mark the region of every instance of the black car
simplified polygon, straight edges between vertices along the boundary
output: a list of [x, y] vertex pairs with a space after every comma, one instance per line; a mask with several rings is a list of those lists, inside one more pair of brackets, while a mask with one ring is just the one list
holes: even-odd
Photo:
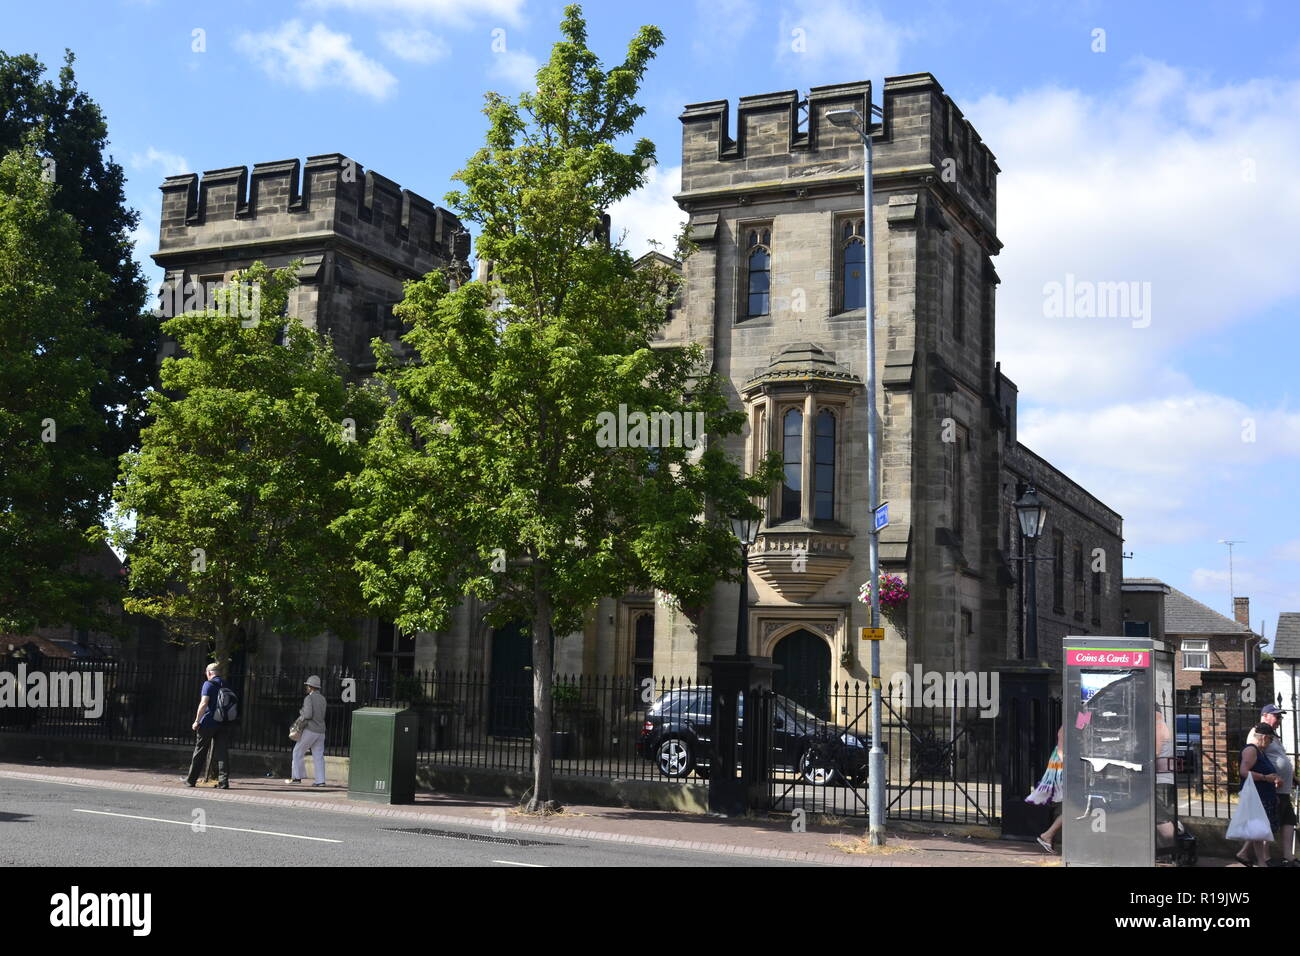
[[[870, 736], [856, 735], [813, 714], [792, 700], [779, 694], [774, 696], [772, 712], [772, 739], [773, 761], [776, 767], [796, 772], [807, 783], [821, 785], [845, 781], [855, 786], [866, 785]], [[707, 778], [711, 747], [712, 696], [710, 686], [667, 691], [647, 711], [637, 743], [637, 753], [656, 764], [660, 773], [670, 778], [684, 778], [694, 771], [698, 776]], [[740, 720], [744, 720], [744, 701], [742, 697]]]

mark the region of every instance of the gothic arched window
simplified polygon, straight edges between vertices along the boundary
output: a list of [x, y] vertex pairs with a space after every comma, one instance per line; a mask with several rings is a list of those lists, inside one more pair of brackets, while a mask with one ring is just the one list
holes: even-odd
[[817, 414], [815, 438], [814, 475], [814, 518], [820, 520], [832, 520], [834, 516], [835, 450], [835, 431], [836, 425], [833, 413], [828, 409], [822, 409]]
[[802, 491], [802, 471], [803, 413], [798, 409], [791, 409], [785, 413], [783, 420], [783, 452], [784, 474], [781, 496], [781, 520], [801, 519]]
[[750, 231], [748, 239], [747, 302], [746, 316], [768, 315], [770, 311], [770, 278], [771, 272], [770, 229], [755, 229]]
[[840, 253], [841, 257], [842, 309], [846, 311], [865, 307], [865, 244], [863, 236], [864, 225], [863, 221], [845, 221], [843, 228]]

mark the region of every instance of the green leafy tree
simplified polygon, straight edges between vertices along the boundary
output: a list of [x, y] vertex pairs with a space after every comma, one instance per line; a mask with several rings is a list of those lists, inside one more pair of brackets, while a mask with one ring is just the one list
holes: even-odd
[[175, 634], [212, 643], [215, 659], [225, 662], [239, 646], [251, 647], [264, 627], [287, 637], [307, 638], [329, 629], [347, 637], [362, 609], [347, 546], [329, 527], [347, 509], [346, 477], [361, 465], [361, 446], [381, 413], [383, 403], [373, 387], [348, 386], [329, 339], [283, 315], [294, 280], [292, 267], [274, 272], [258, 263], [234, 281], [261, 294], [226, 295], [212, 310], [182, 314], [163, 323], [164, 332], [176, 340], [182, 355], [162, 362], [161, 390], [151, 394], [139, 451], [126, 455], [116, 498], [120, 511], [135, 518], [118, 526], [117, 536], [128, 555], [130, 593], [126, 609], [163, 620]]
[[[514, 101], [487, 95], [488, 140], [458, 176], [464, 187], [447, 200], [480, 228], [477, 257], [491, 264], [491, 279], [452, 287], [439, 272], [409, 285], [397, 313], [412, 326], [404, 338], [415, 358], [404, 363], [380, 351], [381, 375], [395, 399], [366, 453], [366, 466], [355, 482], [356, 509], [339, 525], [356, 540], [365, 595], [406, 630], [439, 629], [466, 594], [485, 600], [492, 624], [527, 619], [532, 633], [534, 782], [527, 809], [545, 810], [551, 799], [552, 640], [580, 628], [583, 613], [602, 597], [649, 586], [669, 592], [686, 608], [701, 606], [719, 577], [736, 577], [740, 558], [726, 516], [757, 511], [749, 499], [766, 492], [776, 474], [771, 465], [747, 479], [716, 440], [741, 428], [744, 415], [730, 411], [698, 348], [666, 349], [651, 345], [679, 281], [673, 270], [655, 266], [638, 270], [629, 255], [602, 235], [602, 212], [641, 185], [654, 148], [644, 139], [620, 151], [642, 110], [633, 100], [662, 35], [646, 26], [631, 41], [625, 62], [606, 72], [588, 45], [581, 9], [569, 6], [549, 61], [539, 72], [537, 90]], [[709, 441], [701, 446], [609, 447], [608, 420], [622, 405], [633, 411], [702, 415]]]
[[109, 367], [122, 346], [120, 339], [85, 319], [111, 291], [106, 276], [81, 254], [78, 223], [56, 207], [57, 187], [42, 175], [44, 167], [35, 136], [23, 149], [10, 151], [0, 161], [0, 582], [0, 631], [23, 633], [40, 626], [59, 623], [107, 629], [103, 608], [114, 582], [78, 571], [78, 561], [103, 543], [100, 521], [107, 504], [116, 464], [101, 452], [106, 426], [89, 399], [110, 377]]
[[95, 447], [110, 462], [108, 492], [120, 455], [135, 444], [143, 417], [145, 392], [155, 381], [159, 320], [147, 312], [148, 287], [133, 256], [132, 232], [138, 223], [138, 214], [126, 206], [123, 169], [108, 154], [107, 124], [99, 106], [78, 88], [69, 51], [55, 81], [49, 78], [41, 61], [30, 55], [10, 55], [0, 52], [0, 154], [19, 147], [31, 132], [41, 136], [42, 173], [59, 187], [53, 194], [53, 205], [76, 220], [82, 255], [97, 265], [107, 284], [106, 293], [83, 307], [79, 320], [120, 341], [110, 356], [109, 373], [94, 384], [86, 400], [108, 427], [94, 431]]

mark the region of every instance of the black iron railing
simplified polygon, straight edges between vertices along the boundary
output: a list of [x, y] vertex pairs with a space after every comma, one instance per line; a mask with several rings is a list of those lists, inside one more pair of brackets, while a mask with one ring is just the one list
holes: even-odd
[[[289, 751], [288, 732], [303, 703], [305, 680], [319, 675], [326, 700], [326, 754], [344, 756], [349, 753], [352, 710], [369, 705], [402, 705], [420, 714], [419, 758], [426, 763], [527, 772], [533, 766], [533, 688], [530, 674], [507, 679], [471, 672], [419, 671], [404, 673], [297, 668], [231, 673], [225, 681], [240, 696], [240, 721], [231, 729], [231, 748], [260, 752]], [[0, 732], [23, 732], [75, 739], [187, 745], [193, 742], [192, 724], [204, 679], [200, 668], [109, 661], [47, 659], [40, 661], [0, 660], [0, 669], [17, 677], [20, 663], [28, 674], [74, 674], [97, 682], [100, 712], [91, 716], [83, 706], [51, 706], [47, 695], [38, 706], [0, 707]], [[555, 773], [612, 778], [663, 779], [651, 754], [639, 747], [647, 712], [663, 694], [690, 687], [690, 680], [606, 675], [554, 675], [553, 687], [552, 765]]]

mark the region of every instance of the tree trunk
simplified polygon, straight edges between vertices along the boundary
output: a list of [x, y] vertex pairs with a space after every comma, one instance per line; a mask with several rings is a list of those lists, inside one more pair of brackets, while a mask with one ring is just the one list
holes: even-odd
[[533, 732], [534, 779], [531, 796], [525, 808], [530, 813], [543, 813], [560, 809], [552, 798], [552, 725], [553, 721], [551, 624], [552, 616], [549, 594], [539, 594], [536, 599], [532, 630], [534, 711]]

